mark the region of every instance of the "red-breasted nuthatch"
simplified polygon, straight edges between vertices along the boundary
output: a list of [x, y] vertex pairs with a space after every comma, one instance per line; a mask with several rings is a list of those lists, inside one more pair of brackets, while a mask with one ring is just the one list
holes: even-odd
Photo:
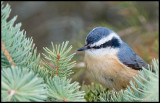
[[85, 51], [85, 55], [84, 60], [89, 70], [98, 81], [106, 87], [112, 89], [116, 89], [114, 90], [118, 91], [122, 89], [125, 89], [131, 80], [133, 80], [133, 77], [138, 74], [138, 70], [142, 70], [142, 66], [146, 68], [147, 68], [147, 63], [136, 54], [126, 43], [122, 41], [118, 34], [111, 30], [105, 27], [97, 27], [90, 31], [86, 38], [85, 45], [85, 46], [77, 50], [80, 51]]

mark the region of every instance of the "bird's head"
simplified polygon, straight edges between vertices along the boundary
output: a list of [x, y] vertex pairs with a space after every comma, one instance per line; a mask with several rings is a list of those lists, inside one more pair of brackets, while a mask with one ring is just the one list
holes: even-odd
[[122, 41], [118, 35], [118, 34], [111, 30], [105, 27], [97, 27], [95, 28], [91, 31], [89, 33], [86, 38], [85, 42], [85, 46], [77, 50], [78, 51], [84, 51], [89, 55], [94, 57], [101, 56], [107, 55], [105, 54], [112, 55], [117, 54], [117, 52], [118, 52], [121, 45]]

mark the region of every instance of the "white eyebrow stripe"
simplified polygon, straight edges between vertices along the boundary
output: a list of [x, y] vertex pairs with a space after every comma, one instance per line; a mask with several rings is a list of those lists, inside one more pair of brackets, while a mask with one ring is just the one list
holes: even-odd
[[108, 34], [110, 35], [102, 39], [97, 42], [90, 45], [91, 47], [96, 46], [98, 46], [105, 43], [105, 42], [110, 40], [114, 37], [118, 38], [120, 41], [121, 43], [120, 37], [114, 33], [110, 33], [112, 34]]

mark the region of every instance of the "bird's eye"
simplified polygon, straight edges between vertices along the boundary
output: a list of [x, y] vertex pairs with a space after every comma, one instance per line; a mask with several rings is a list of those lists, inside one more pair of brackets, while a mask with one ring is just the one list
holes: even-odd
[[88, 46], [87, 45], [87, 49], [90, 49], [92, 47]]

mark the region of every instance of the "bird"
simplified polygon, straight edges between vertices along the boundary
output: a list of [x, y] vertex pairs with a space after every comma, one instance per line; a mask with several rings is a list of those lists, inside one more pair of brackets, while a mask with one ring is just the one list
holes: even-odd
[[135, 77], [142, 68], [142, 67], [147, 68], [148, 66], [148, 64], [139, 56], [135, 53], [131, 47], [124, 42], [116, 32], [106, 27], [96, 27], [87, 34], [85, 41], [85, 45], [81, 48], [76, 51], [84, 51], [85, 53], [84, 57], [84, 61], [87, 67], [87, 68], [95, 78], [96, 79], [106, 88], [114, 90], [119, 91], [122, 89], [126, 89], [127, 86], [131, 84], [129, 84], [130, 81], [134, 81], [133, 77]]

